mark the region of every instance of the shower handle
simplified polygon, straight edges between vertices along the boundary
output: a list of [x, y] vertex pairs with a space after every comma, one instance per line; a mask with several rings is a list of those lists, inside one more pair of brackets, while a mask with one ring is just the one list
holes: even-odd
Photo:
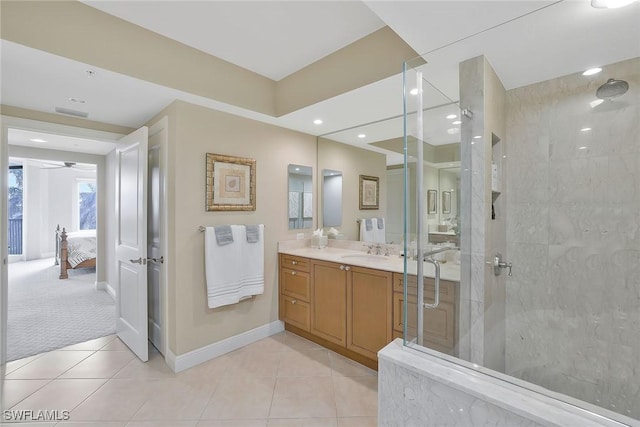
[[500, 253], [496, 253], [494, 257], [493, 262], [494, 275], [496, 276], [500, 276], [502, 272], [502, 269], [508, 268], [509, 269], [508, 276], [512, 276], [512, 264], [511, 262], [507, 263], [506, 261], [503, 261], [502, 256]]

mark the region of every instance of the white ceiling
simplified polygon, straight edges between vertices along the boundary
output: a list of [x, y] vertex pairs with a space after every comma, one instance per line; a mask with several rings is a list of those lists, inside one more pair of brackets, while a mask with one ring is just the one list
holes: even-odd
[[[389, 26], [418, 52], [426, 52], [425, 77], [453, 100], [458, 100], [458, 62], [484, 53], [508, 89], [580, 71], [590, 67], [640, 56], [640, 2], [620, 9], [605, 10], [591, 8], [589, 0], [541, 1], [368, 1], [243, 2], [146, 0], [133, 2], [86, 2], [90, 5], [274, 79], [283, 77], [385, 25]], [[177, 99], [316, 135], [321, 135], [402, 114], [402, 76], [397, 75], [373, 84], [276, 118], [104, 70], [2, 40], [2, 88], [0, 101], [4, 104], [50, 112], [57, 106], [89, 112], [89, 119], [132, 127], [140, 126], [173, 100]], [[390, 122], [390, 129], [378, 123], [369, 135], [369, 142], [386, 138], [399, 128]], [[87, 68], [97, 71], [95, 78], [86, 78]], [[319, 126], [313, 125], [312, 120], [320, 116], [325, 122]], [[71, 102], [70, 97], [85, 99], [85, 105]], [[427, 106], [441, 104], [441, 100], [427, 99]], [[341, 136], [348, 144], [348, 132]], [[362, 140], [351, 143], [363, 145]]]
[[99, 141], [68, 136], [58, 135], [40, 132], [35, 132], [27, 130], [10, 128], [8, 131], [8, 138], [11, 145], [24, 146], [42, 149], [77, 152], [100, 155], [104, 155], [114, 150], [116, 144], [107, 142]]

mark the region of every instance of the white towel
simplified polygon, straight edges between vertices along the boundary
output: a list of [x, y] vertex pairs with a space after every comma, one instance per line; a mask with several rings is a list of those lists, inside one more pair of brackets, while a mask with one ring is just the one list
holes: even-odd
[[242, 225], [232, 225], [233, 243], [222, 246], [217, 245], [214, 228], [207, 226], [205, 234], [205, 263], [208, 303], [209, 309], [236, 303], [241, 300], [264, 292], [264, 226], [260, 223], [259, 230], [260, 236], [257, 243], [246, 243], [246, 228]]
[[361, 220], [360, 225], [360, 241], [376, 243], [386, 243], [386, 238], [385, 234], [386, 230], [384, 224], [382, 228], [378, 228], [378, 218], [371, 218], [372, 225], [372, 229], [367, 231], [366, 227], [365, 220]]

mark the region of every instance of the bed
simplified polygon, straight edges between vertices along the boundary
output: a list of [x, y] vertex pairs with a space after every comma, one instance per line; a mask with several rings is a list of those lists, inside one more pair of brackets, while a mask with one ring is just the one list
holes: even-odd
[[55, 265], [60, 265], [60, 272], [59, 279], [68, 279], [67, 269], [90, 268], [95, 268], [96, 264], [96, 230], [84, 230], [73, 232], [66, 232], [65, 228], [60, 229], [59, 224], [56, 230], [56, 254]]

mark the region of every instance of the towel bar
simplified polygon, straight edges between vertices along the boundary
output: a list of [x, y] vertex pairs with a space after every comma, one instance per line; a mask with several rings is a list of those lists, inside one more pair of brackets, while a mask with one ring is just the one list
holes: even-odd
[[[206, 230], [206, 227], [201, 225], [199, 226], [198, 227], [198, 231], [203, 232]], [[266, 229], [266, 226], [265, 227]]]

